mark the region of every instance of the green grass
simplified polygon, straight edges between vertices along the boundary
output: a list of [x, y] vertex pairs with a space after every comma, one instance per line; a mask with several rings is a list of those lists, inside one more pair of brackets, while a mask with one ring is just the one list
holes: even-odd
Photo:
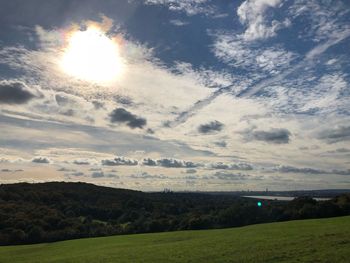
[[144, 234], [83, 239], [44, 244], [0, 247], [0, 262], [12, 263], [21, 262], [87, 262], [91, 263], [114, 262], [226, 262], [310, 262], [328, 262], [332, 263], [341, 262], [350, 262], [350, 216], [327, 219], [294, 221], [277, 223], [255, 225], [237, 228], [214, 230], [170, 232], [166, 233]]

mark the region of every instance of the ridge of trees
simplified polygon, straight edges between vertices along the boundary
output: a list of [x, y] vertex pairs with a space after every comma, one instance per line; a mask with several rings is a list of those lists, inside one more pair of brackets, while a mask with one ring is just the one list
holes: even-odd
[[50, 242], [78, 238], [104, 236], [120, 234], [143, 233], [194, 229], [210, 229], [242, 226], [251, 224], [299, 219], [332, 217], [350, 215], [350, 194], [341, 195], [327, 201], [317, 201], [309, 197], [299, 197], [291, 201], [262, 200], [262, 207], [257, 206], [257, 200], [234, 196], [197, 193], [175, 193], [171, 192], [155, 193], [146, 193], [137, 191], [104, 187], [83, 183], [52, 182], [48, 183], [32, 184], [24, 183], [0, 185], [0, 245], [31, 244], [29, 243]]

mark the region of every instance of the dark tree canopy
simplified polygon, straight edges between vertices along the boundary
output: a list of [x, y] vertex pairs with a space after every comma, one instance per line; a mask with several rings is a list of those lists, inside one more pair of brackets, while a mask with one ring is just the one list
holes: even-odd
[[170, 192], [158, 193], [145, 193], [137, 191], [102, 187], [84, 183], [74, 183], [52, 182], [53, 183], [31, 184], [22, 183], [16, 184], [0, 185], [0, 245], [48, 242], [77, 238], [103, 236], [119, 234], [140, 233], [196, 229], [207, 229], [240, 226], [258, 223], [310, 218], [315, 218], [350, 215], [350, 194], [339, 196], [328, 201], [318, 202], [310, 197], [299, 197], [290, 202], [278, 201], [264, 201], [262, 206], [258, 207], [254, 199], [243, 198], [235, 196], [215, 194], [185, 193], [174, 193]]

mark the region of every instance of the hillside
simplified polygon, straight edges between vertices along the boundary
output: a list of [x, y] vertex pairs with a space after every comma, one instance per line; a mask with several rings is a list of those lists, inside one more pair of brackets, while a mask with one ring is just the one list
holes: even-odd
[[182, 262], [272, 262], [349, 262], [350, 254], [350, 216], [328, 219], [305, 220], [255, 225], [237, 228], [214, 230], [183, 231], [152, 234], [143, 234], [84, 239], [58, 242], [47, 244], [28, 245], [0, 247], [0, 263], [41, 262], [105, 262]]
[[321, 218], [350, 215], [350, 195], [343, 195], [328, 201], [318, 201], [307, 197], [299, 197], [290, 202], [270, 201], [262, 201], [262, 206], [257, 206], [256, 200], [232, 196], [194, 193], [149, 193], [104, 187], [82, 183], [69, 183], [51, 182], [53, 183], [0, 185], [0, 245], [11, 245], [49, 242], [80, 238], [127, 234], [223, 228], [234, 227], [260, 223], [291, 220], [296, 219]]

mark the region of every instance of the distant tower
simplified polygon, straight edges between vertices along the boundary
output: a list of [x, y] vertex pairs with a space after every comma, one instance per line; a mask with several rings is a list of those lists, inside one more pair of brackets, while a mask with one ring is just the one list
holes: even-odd
[[268, 188], [266, 188], [266, 192], [268, 192]]

